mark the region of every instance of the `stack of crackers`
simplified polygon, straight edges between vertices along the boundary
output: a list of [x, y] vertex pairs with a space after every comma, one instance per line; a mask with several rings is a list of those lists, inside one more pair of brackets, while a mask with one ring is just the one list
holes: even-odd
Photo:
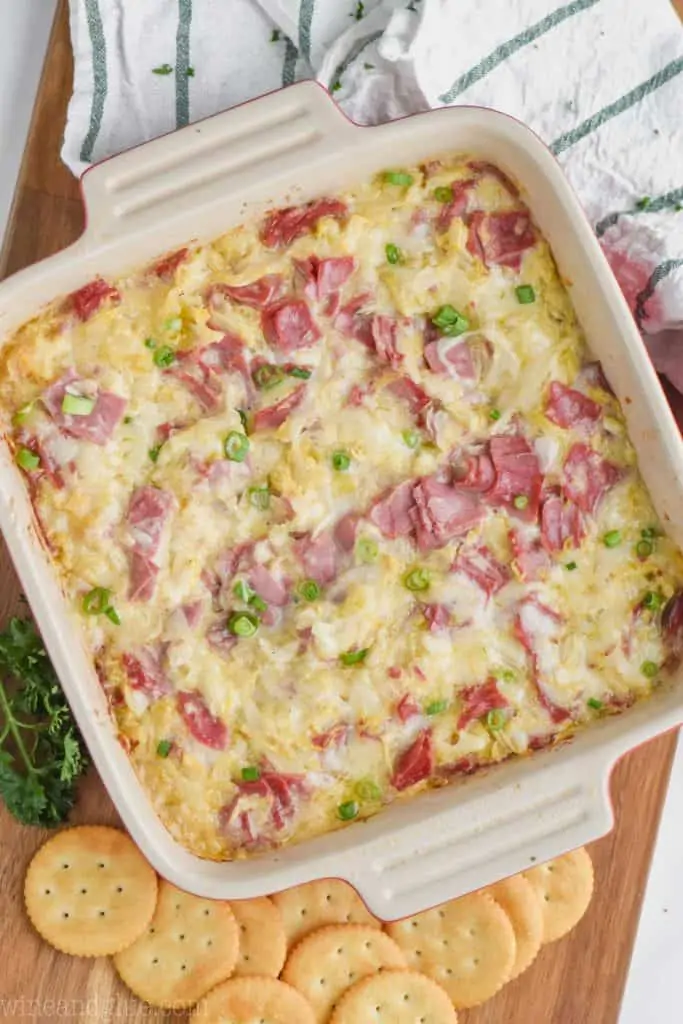
[[60, 831], [37, 852], [28, 869], [25, 886], [26, 909], [36, 930], [57, 949], [76, 956], [111, 956], [119, 976], [142, 1001], [163, 1008], [193, 1008], [192, 1024], [440, 1024], [457, 1023], [457, 1010], [480, 1005], [530, 966], [543, 945], [563, 937], [583, 916], [593, 892], [593, 869], [588, 853], [583, 848], [488, 888], [385, 926], [367, 910], [354, 889], [337, 879], [317, 881], [268, 897], [229, 902], [197, 898], [160, 879], [125, 832], [110, 827], [86, 826]]

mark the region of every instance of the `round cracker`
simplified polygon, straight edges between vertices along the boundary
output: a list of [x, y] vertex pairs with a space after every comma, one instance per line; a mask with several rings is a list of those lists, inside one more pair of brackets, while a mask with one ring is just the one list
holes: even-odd
[[408, 970], [388, 970], [361, 980], [351, 987], [340, 1000], [330, 1020], [330, 1024], [417, 1024], [457, 1024], [458, 1016], [447, 993], [435, 982], [422, 974]]
[[235, 976], [256, 975], [278, 977], [285, 961], [287, 949], [286, 937], [281, 915], [279, 911], [267, 896], [245, 900], [230, 901], [230, 906], [236, 919], [239, 931], [239, 951], [237, 963], [234, 970]]
[[370, 912], [352, 887], [339, 879], [323, 879], [298, 886], [272, 896], [273, 901], [280, 911], [283, 919], [289, 949], [311, 932], [326, 925], [348, 923], [368, 925], [377, 929], [381, 929], [381, 923]]
[[168, 1008], [179, 1008], [191, 1006], [212, 988], [230, 976], [237, 960], [239, 943], [237, 923], [228, 902], [200, 898], [184, 892], [163, 879], [160, 883], [157, 905], [151, 922], [137, 941], [114, 957], [114, 964], [121, 978], [134, 994], [151, 1005]]
[[478, 1005], [494, 995], [508, 980], [515, 960], [515, 939], [512, 924], [502, 908], [487, 894], [478, 892], [453, 900], [433, 909], [403, 920], [386, 925], [386, 930], [405, 953], [408, 966], [426, 974], [445, 989], [456, 1008], [466, 1008]]
[[523, 873], [532, 886], [540, 900], [543, 918], [543, 932], [542, 941], [544, 945], [562, 937], [575, 927], [586, 911], [592, 896], [594, 880], [592, 861], [587, 851], [582, 847]]
[[509, 981], [515, 979], [532, 964], [541, 948], [543, 931], [543, 916], [540, 901], [533, 887], [523, 875], [517, 875], [503, 880], [485, 889], [502, 908], [509, 917], [514, 931], [516, 944], [516, 955]]
[[288, 959], [281, 977], [303, 994], [313, 1008], [318, 1024], [325, 1024], [333, 1008], [345, 991], [359, 980], [384, 968], [400, 969], [405, 967], [405, 957], [395, 942], [387, 935], [367, 925], [329, 925], [308, 935], [294, 948]]
[[301, 994], [284, 982], [268, 976], [252, 976], [232, 979], [216, 987], [200, 1001], [190, 1019], [189, 1024], [284, 1024], [315, 1024], [315, 1017], [312, 1009]]
[[46, 941], [59, 950], [74, 955], [92, 957], [115, 954], [133, 943], [149, 924], [153, 914], [157, 896], [157, 875], [126, 833], [119, 829], [101, 826], [79, 826], [60, 831], [45, 843], [33, 857], [26, 874], [24, 892], [27, 913], [34, 927]]

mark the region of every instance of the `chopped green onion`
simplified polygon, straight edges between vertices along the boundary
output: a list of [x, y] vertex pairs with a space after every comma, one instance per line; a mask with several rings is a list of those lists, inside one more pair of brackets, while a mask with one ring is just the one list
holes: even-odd
[[439, 186], [434, 189], [433, 195], [436, 200], [441, 203], [450, 203], [453, 198], [452, 186]]
[[84, 595], [82, 603], [83, 610], [86, 614], [93, 615], [97, 615], [104, 614], [110, 606], [111, 590], [101, 587], [97, 587], [92, 589]]
[[384, 173], [384, 181], [388, 184], [407, 187], [413, 184], [414, 180], [413, 175], [400, 171], [388, 171]]
[[252, 607], [260, 614], [264, 613], [267, 609], [267, 604], [258, 594], [254, 594], [249, 601], [249, 605]]
[[186, 69], [186, 76], [189, 77], [195, 77], [195, 68], [191, 66]]
[[241, 777], [243, 781], [259, 781], [261, 777], [261, 769], [257, 766], [247, 766], [241, 769]]
[[352, 666], [363, 662], [369, 653], [370, 648], [360, 648], [362, 649], [351, 650], [340, 654], [339, 659], [344, 666]]
[[429, 574], [425, 569], [417, 568], [408, 572], [404, 578], [404, 584], [407, 589], [413, 592], [418, 592], [427, 590], [430, 585], [430, 578]]
[[29, 418], [35, 407], [35, 402], [31, 401], [23, 406], [14, 414], [12, 422], [14, 426], [21, 426], [25, 424]]
[[534, 302], [536, 297], [534, 288], [531, 285], [525, 284], [516, 287], [515, 291], [517, 299], [520, 304], [530, 304]]
[[603, 702], [595, 698], [588, 698], [587, 705], [594, 710], [601, 710], [603, 707]]
[[234, 596], [247, 605], [255, 593], [246, 581], [242, 580], [237, 580], [233, 587], [233, 592]]
[[174, 362], [176, 357], [172, 348], [168, 346], [162, 346], [154, 351], [153, 360], [156, 366], [162, 368], [169, 368]]
[[358, 0], [355, 11], [353, 16], [357, 21], [361, 20], [364, 16], [365, 12], [365, 6], [362, 0]]
[[441, 307], [431, 321], [445, 335], [453, 337], [458, 336], [468, 330], [470, 326], [469, 320], [452, 306], [447, 304]]
[[168, 740], [161, 740], [157, 745], [156, 751], [158, 756], [162, 758], [167, 758], [171, 750], [172, 746], [172, 742]]
[[301, 597], [308, 602], [312, 602], [318, 599], [321, 593], [320, 588], [317, 582], [311, 579], [303, 581], [299, 586], [298, 591]]
[[435, 700], [426, 705], [425, 712], [428, 716], [433, 716], [444, 712], [448, 706], [448, 700]]
[[489, 418], [493, 421], [498, 421], [501, 417], [501, 411], [496, 408], [492, 408], [489, 413]]
[[249, 439], [245, 434], [235, 431], [230, 431], [226, 437], [224, 443], [224, 451], [227, 458], [232, 461], [240, 463], [244, 461], [249, 451], [250, 445]]
[[613, 548], [620, 545], [622, 540], [622, 536], [620, 531], [615, 529], [604, 534], [603, 539], [604, 545], [609, 548]]
[[339, 818], [344, 821], [348, 821], [354, 819], [359, 814], [359, 807], [356, 801], [348, 801], [339, 805], [337, 811]]
[[342, 450], [340, 450], [333, 453], [332, 458], [332, 462], [333, 468], [337, 471], [344, 471], [348, 469], [351, 463], [351, 458], [348, 453]]
[[280, 31], [276, 28], [274, 28], [271, 33], [270, 42], [276, 42], [280, 40]]
[[356, 554], [359, 560], [364, 563], [371, 563], [377, 559], [379, 552], [379, 547], [376, 541], [370, 538], [360, 537], [356, 543]]
[[404, 430], [402, 433], [403, 440], [407, 447], [411, 449], [415, 449], [420, 445], [421, 437], [417, 431], [411, 430]]
[[648, 557], [653, 553], [654, 547], [651, 541], [642, 539], [636, 544], [636, 553], [639, 558], [643, 559]]
[[656, 527], [647, 527], [641, 530], [641, 536], [643, 539], [652, 540], [656, 539], [659, 535], [659, 531]]
[[525, 495], [520, 495], [515, 496], [513, 500], [513, 504], [516, 509], [521, 510], [526, 509], [529, 503], [529, 498]]
[[655, 677], [659, 670], [659, 666], [655, 663], [649, 660], [642, 663], [641, 667], [641, 671], [643, 675], [650, 679]]
[[650, 205], [652, 201], [649, 196], [644, 196], [637, 201], [636, 204], [637, 209], [642, 210], [647, 209]]
[[133, 422], [134, 418], [133, 416], [128, 415], [124, 417], [123, 422], [124, 424], [129, 425]]
[[148, 454], [150, 459], [153, 463], [157, 463], [160, 453], [161, 449], [163, 445], [159, 444], [148, 450]]
[[244, 431], [246, 434], [248, 431], [248, 417], [246, 411], [242, 409], [238, 409], [237, 412]]
[[497, 678], [505, 682], [514, 682], [516, 679], [516, 673], [509, 669], [499, 668], [494, 670], [492, 674]]
[[340, 80], [336, 80], [332, 86], [331, 88], [331, 92], [335, 92], [340, 90], [342, 87], [341, 81]]
[[287, 374], [290, 376], [298, 379], [307, 380], [311, 377], [312, 371], [303, 367], [295, 366], [287, 369]]
[[153, 350], [157, 347], [157, 342], [153, 337], [149, 337], [145, 339], [144, 344], [148, 349]]
[[503, 728], [506, 722], [506, 717], [505, 712], [501, 709], [493, 709], [488, 711], [485, 717], [485, 723], [487, 728], [491, 731], [498, 731]]
[[78, 416], [89, 416], [95, 408], [96, 403], [95, 399], [89, 397], [77, 395], [73, 395], [67, 392], [63, 398], [61, 408], [64, 414]]
[[249, 612], [238, 612], [232, 614], [229, 618], [227, 624], [228, 629], [233, 635], [245, 638], [253, 636], [257, 631], [259, 623], [257, 616]]
[[653, 591], [648, 591], [644, 596], [641, 603], [643, 607], [649, 610], [654, 611], [658, 610], [664, 602], [664, 599], [662, 595]]
[[16, 454], [15, 461], [19, 467], [27, 471], [32, 471], [37, 469], [40, 465], [40, 457], [29, 449], [24, 447], [19, 449]]
[[181, 330], [183, 325], [182, 319], [179, 317], [171, 317], [165, 321], [163, 326], [165, 331], [172, 332], [177, 332]]
[[268, 486], [263, 487], [253, 487], [249, 488], [248, 493], [249, 501], [252, 506], [262, 511], [268, 510], [270, 503], [270, 491]]
[[284, 380], [285, 374], [281, 368], [273, 364], [264, 363], [260, 365], [253, 371], [252, 376], [254, 383], [259, 390], [269, 390], [276, 386]]
[[121, 625], [121, 619], [119, 614], [113, 606], [109, 606], [104, 613], [105, 615], [113, 624], [118, 626]]
[[400, 249], [393, 243], [388, 243], [385, 247], [386, 258], [388, 263], [394, 265], [402, 262], [402, 254]]
[[573, 571], [577, 569], [577, 563], [574, 561], [570, 561], [572, 562], [566, 563], [565, 568], [569, 571]]
[[169, 63], [165, 63], [157, 67], [152, 68], [152, 73], [159, 75], [169, 75], [173, 73], [173, 68]]
[[362, 801], [377, 801], [381, 799], [382, 795], [382, 791], [378, 785], [373, 781], [369, 779], [362, 779], [355, 785], [355, 792]]

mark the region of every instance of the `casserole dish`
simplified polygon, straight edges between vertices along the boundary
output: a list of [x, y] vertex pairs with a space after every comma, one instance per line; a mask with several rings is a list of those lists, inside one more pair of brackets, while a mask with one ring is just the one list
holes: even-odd
[[[4, 331], [12, 329], [49, 298], [75, 289], [98, 273], [110, 277], [190, 239], [204, 240], [263, 209], [264, 191], [277, 206], [335, 190], [357, 177], [385, 167], [387, 150], [403, 164], [434, 154], [433, 126], [440, 123], [438, 150], [472, 150], [501, 166], [523, 184], [536, 220], [556, 252], [561, 271], [573, 282], [572, 295], [590, 341], [627, 409], [630, 430], [660, 515], [678, 541], [670, 512], [677, 495], [662, 493], [667, 472], [677, 478], [680, 461], [677, 432], [626, 310], [578, 208], [547, 151], [523, 128], [498, 114], [467, 110], [438, 112], [408, 123], [367, 131], [348, 124], [316, 85], [306, 85], [269, 97], [108, 162], [86, 175], [84, 186], [91, 223], [77, 246], [7, 283]], [[492, 772], [467, 784], [466, 790], [429, 793], [411, 805], [395, 806], [378, 819], [336, 837], [332, 835], [243, 864], [208, 864], [176, 846], [155, 818], [113, 733], [99, 685], [62, 605], [56, 582], [30, 535], [31, 512], [5, 450], [2, 522], [29, 598], [100, 771], [133, 835], [160, 872], [182, 886], [212, 896], [248, 896], [323, 875], [339, 874], [339, 858], [344, 858], [344, 873], [381, 917], [398, 917], [524, 867], [529, 856], [546, 858], [598, 834], [610, 824], [605, 792], [607, 767], [618, 753], [677, 720], [675, 689], [664, 691], [622, 720], [603, 721], [571, 748]], [[415, 878], [411, 860], [420, 856], [420, 876]], [[262, 170], [276, 156], [282, 157], [275, 169]], [[309, 168], [302, 184], [299, 166]], [[654, 428], [656, 414], [664, 426]]]

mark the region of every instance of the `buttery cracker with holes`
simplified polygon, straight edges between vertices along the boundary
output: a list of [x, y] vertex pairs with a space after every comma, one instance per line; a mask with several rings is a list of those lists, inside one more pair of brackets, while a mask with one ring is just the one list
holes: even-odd
[[282, 977], [305, 996], [314, 1009], [317, 1024], [326, 1024], [332, 1010], [345, 991], [356, 982], [385, 968], [399, 969], [405, 967], [405, 958], [396, 943], [383, 932], [364, 925], [330, 925], [311, 933], [301, 941], [289, 955]]
[[536, 957], [541, 947], [543, 930], [543, 915], [539, 898], [531, 885], [523, 875], [516, 875], [485, 889], [502, 908], [508, 916], [513, 927], [516, 943], [516, 955], [511, 974], [510, 980], [514, 979], [530, 966]]
[[157, 896], [157, 876], [128, 835], [119, 829], [96, 826], [80, 826], [59, 831], [38, 850], [28, 868], [24, 891], [27, 914], [35, 928], [46, 941], [63, 952], [80, 956], [93, 957], [115, 954], [135, 941], [148, 925], [153, 914]]
[[582, 847], [523, 873], [539, 896], [543, 918], [543, 945], [552, 942], [564, 936], [580, 921], [587, 909], [592, 896], [594, 880], [592, 862], [587, 851]]
[[326, 925], [347, 923], [361, 924], [380, 929], [381, 924], [368, 910], [354, 889], [348, 884], [337, 879], [325, 879], [304, 884], [274, 895], [272, 899], [282, 914], [289, 950], [308, 933]]
[[230, 906], [236, 919], [239, 930], [239, 953], [234, 975], [257, 975], [278, 977], [285, 961], [286, 953], [286, 938], [282, 918], [279, 911], [268, 897], [263, 897], [244, 900], [230, 901]]
[[398, 971], [388, 970], [363, 979], [350, 988], [340, 1000], [330, 1020], [330, 1024], [419, 1024], [457, 1024], [458, 1018], [449, 996], [438, 984], [421, 974], [407, 970]]
[[315, 1017], [312, 1009], [301, 994], [284, 982], [265, 976], [235, 978], [217, 986], [200, 1001], [190, 1019], [190, 1024], [315, 1024]]
[[148, 927], [134, 944], [114, 957], [114, 964], [122, 980], [138, 997], [154, 1006], [173, 1008], [190, 1007], [211, 988], [230, 977], [237, 960], [239, 939], [236, 921], [228, 902], [203, 899], [186, 893], [162, 879], [159, 884], [159, 895], [154, 915]]
[[408, 966], [429, 976], [446, 990], [456, 1008], [465, 1008], [478, 1005], [493, 996], [509, 979], [515, 958], [515, 941], [513, 927], [504, 911], [489, 895], [479, 892], [446, 903], [438, 907], [406, 919], [386, 925], [386, 930], [405, 953]]

